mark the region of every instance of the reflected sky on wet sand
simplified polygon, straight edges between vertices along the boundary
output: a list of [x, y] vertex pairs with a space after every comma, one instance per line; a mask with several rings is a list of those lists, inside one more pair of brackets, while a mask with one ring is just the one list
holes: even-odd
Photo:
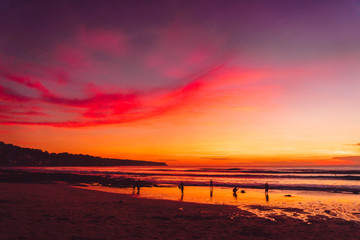
[[[288, 190], [270, 190], [267, 201], [264, 190], [240, 188], [236, 197], [233, 196], [231, 188], [225, 187], [215, 187], [212, 196], [211, 196], [209, 187], [199, 186], [185, 186], [183, 199], [179, 189], [170, 185], [169, 187], [142, 187], [139, 195], [133, 194], [134, 197], [139, 197], [155, 199], [160, 199], [201, 203], [225, 205], [234, 205], [255, 214], [260, 217], [275, 220], [276, 216], [283, 215], [293, 218], [300, 219], [307, 222], [309, 217], [321, 215], [325, 217], [334, 218], [341, 218], [347, 220], [351, 220], [360, 222], [360, 207], [359, 196], [354, 194], [319, 192], [292, 191]], [[98, 186], [79, 187], [81, 188], [109, 192], [127, 194], [132, 194], [132, 189], [128, 188], [117, 188]], [[246, 193], [241, 193], [242, 189]]]

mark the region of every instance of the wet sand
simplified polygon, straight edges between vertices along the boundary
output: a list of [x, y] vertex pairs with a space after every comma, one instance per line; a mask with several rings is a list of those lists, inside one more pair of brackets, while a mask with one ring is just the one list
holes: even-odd
[[[294, 191], [288, 190], [284, 191], [280, 190], [270, 190], [267, 198], [263, 189], [250, 189], [242, 188], [238, 191], [237, 198], [232, 195], [232, 188], [220, 187], [215, 186], [211, 195], [209, 187], [199, 186], [185, 186], [185, 192], [182, 196], [178, 187], [170, 186], [164, 187], [147, 187], [141, 188], [141, 195], [136, 195], [132, 188], [127, 188], [107, 187], [97, 184], [89, 184], [85, 187], [78, 186], [80, 188], [108, 192], [124, 194], [132, 194], [136, 197], [167, 200], [174, 200], [188, 202], [205, 204], [230, 205], [235, 206], [255, 214], [260, 217], [274, 220], [274, 216], [283, 215], [301, 220], [307, 222], [314, 216], [322, 215], [331, 218], [339, 218], [350, 221], [356, 221], [360, 224], [360, 199], [358, 195], [326, 192]], [[244, 193], [240, 193], [243, 189]]]
[[316, 216], [309, 219], [309, 223], [284, 216], [276, 216], [276, 221], [257, 217], [253, 214], [232, 206], [189, 203], [179, 201], [157, 200], [133, 197], [129, 195], [109, 193], [75, 188], [63, 183], [30, 183], [0, 183], [0, 239], [359, 239], [360, 233], [360, 227], [359, 223], [337, 219], [332, 219], [322, 216]]

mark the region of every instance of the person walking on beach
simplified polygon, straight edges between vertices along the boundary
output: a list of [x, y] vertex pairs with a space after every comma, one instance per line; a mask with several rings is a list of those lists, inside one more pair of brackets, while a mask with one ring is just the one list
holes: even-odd
[[211, 178], [210, 180], [210, 197], [214, 196], [213, 195], [213, 182]]
[[238, 188], [235, 186], [233, 189], [233, 196], [236, 197], [237, 197], [237, 192]]
[[267, 195], [268, 194], [269, 186], [267, 182], [265, 185], [265, 194]]
[[137, 185], [137, 194], [140, 194], [140, 191], [141, 183], [139, 178], [136, 185]]
[[178, 186], [181, 191], [182, 195], [184, 192], [184, 184], [182, 180], [181, 182]]

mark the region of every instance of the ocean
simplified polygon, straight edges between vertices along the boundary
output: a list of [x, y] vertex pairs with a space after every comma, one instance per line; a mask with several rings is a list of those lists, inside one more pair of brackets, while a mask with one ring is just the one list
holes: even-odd
[[215, 186], [222, 187], [232, 187], [236, 186], [246, 188], [263, 189], [265, 182], [269, 184], [271, 189], [292, 190], [318, 191], [335, 192], [344, 192], [353, 193], [360, 192], [360, 166], [345, 166], [343, 167], [338, 167], [294, 168], [276, 168], [272, 167], [262, 168], [228, 168], [224, 167], [220, 168], [204, 168], [156, 167], [26, 167], [25, 169], [37, 171], [45, 171], [68, 172], [80, 174], [103, 175], [108, 175], [111, 177], [126, 177], [139, 179], [155, 183], [159, 186], [168, 185], [176, 185], [182, 181], [188, 186], [208, 186], [211, 178]]

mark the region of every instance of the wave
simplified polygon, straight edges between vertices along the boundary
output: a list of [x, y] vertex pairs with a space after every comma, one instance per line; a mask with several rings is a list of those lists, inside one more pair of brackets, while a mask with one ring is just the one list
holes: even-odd
[[[135, 176], [168, 176], [191, 177], [196, 177], [219, 178], [249, 178], [272, 179], [270, 178], [277, 179], [322, 179], [327, 180], [325, 179], [331, 180], [329, 179], [336, 180], [356, 180], [354, 181], [360, 180], [360, 176], [346, 175], [310, 175], [312, 176], [307, 175], [303, 176], [299, 175], [282, 175], [270, 174], [266, 175], [256, 174], [212, 174], [198, 173], [194, 174], [188, 173], [163, 173], [141, 172], [134, 172], [112, 171], [87, 171], [81, 170], [83, 171], [73, 170], [42, 170], [44, 171], [65, 172], [69, 172], [81, 174], [95, 174], [99, 175], [105, 174], [112, 175]], [[248, 173], [264, 173], [266, 172], [245, 172]], [[341, 174], [346, 174], [345, 172]], [[266, 173], [270, 173], [269, 171]]]
[[[253, 169], [235, 168], [217, 169], [219, 168], [213, 169], [215, 168], [201, 168], [199, 169], [188, 169], [182, 170], [180, 171], [187, 172], [220, 172], [227, 173], [225, 172], [232, 173], [252, 173], [279, 174], [356, 174], [360, 175], [360, 170], [334, 170], [312, 169], [282, 169], [278, 170], [258, 169]], [[170, 171], [177, 172], [180, 170], [176, 169], [152, 169], [155, 171]]]

